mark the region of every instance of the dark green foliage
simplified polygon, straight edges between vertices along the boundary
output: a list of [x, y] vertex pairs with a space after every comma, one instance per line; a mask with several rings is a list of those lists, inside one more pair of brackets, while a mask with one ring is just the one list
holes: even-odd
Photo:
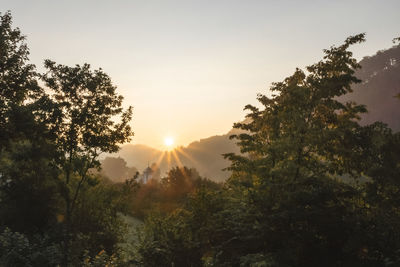
[[71, 220], [71, 255], [76, 258], [70, 260], [76, 264], [81, 260], [86, 250], [86, 256], [95, 257], [99, 252], [103, 251], [109, 255], [112, 255], [118, 252], [117, 244], [122, 238], [124, 227], [122, 220], [118, 214], [123, 208], [120, 198], [124, 195], [120, 188], [105, 181], [97, 181], [98, 185], [87, 185], [82, 188], [81, 197], [79, 198]]
[[0, 118], [0, 229], [7, 225], [16, 231], [30, 234], [47, 230], [55, 220], [55, 215], [58, 210], [58, 185], [56, 181], [58, 173], [55, 163], [58, 156], [54, 145], [51, 141], [52, 135], [47, 129], [44, 107], [48, 104], [43, 90], [38, 86], [37, 79], [38, 75], [35, 71], [34, 66], [27, 63], [29, 52], [19, 29], [12, 29], [10, 12], [1, 16], [0, 36]]
[[220, 185], [208, 179], [200, 177], [197, 171], [193, 168], [181, 167], [174, 167], [168, 172], [166, 176], [159, 181], [156, 179], [151, 179], [145, 184], [140, 184], [138, 190], [134, 192], [134, 196], [132, 197], [131, 208], [131, 213], [136, 217], [143, 219], [150, 213], [155, 210], [156, 210], [162, 214], [167, 214], [184, 205], [190, 194], [203, 187], [216, 189], [220, 187]]
[[[123, 97], [116, 93], [116, 88], [112, 83], [110, 77], [100, 69], [92, 71], [88, 63], [81, 66], [70, 67], [58, 64], [46, 59], [45, 64], [47, 71], [41, 78], [46, 83], [49, 99], [55, 104], [49, 115], [55, 123], [48, 124], [49, 131], [54, 133], [56, 148], [59, 153], [58, 166], [61, 171], [60, 180], [61, 195], [64, 199], [65, 205], [63, 216], [65, 216], [64, 227], [64, 265], [68, 265], [71, 257], [69, 254], [75, 232], [79, 231], [74, 220], [77, 207], [80, 201], [83, 188], [88, 185], [94, 185], [89, 170], [93, 168], [99, 168], [100, 164], [98, 157], [100, 153], [107, 152], [111, 153], [118, 151], [118, 145], [130, 140], [133, 133], [129, 124], [132, 116], [132, 106], [124, 111], [122, 107]], [[114, 122], [119, 118], [119, 123]], [[111, 242], [116, 243], [116, 239]]]
[[369, 232], [377, 231], [380, 235], [369, 246], [374, 250], [378, 259], [392, 262], [395, 264], [400, 264], [400, 200], [399, 196], [400, 180], [400, 132], [393, 134], [390, 128], [381, 123], [376, 123], [363, 128], [361, 135], [363, 137], [365, 148], [363, 157], [365, 173], [370, 179], [365, 186], [365, 200], [370, 220]]
[[14, 138], [18, 136], [20, 127], [17, 126], [23, 122], [17, 114], [27, 106], [23, 101], [36, 99], [40, 97], [42, 90], [38, 85], [37, 80], [38, 75], [35, 70], [35, 66], [27, 63], [28, 59], [29, 51], [25, 42], [25, 38], [18, 28], [12, 28], [12, 18], [10, 13], [6, 11], [5, 15], [0, 13], [0, 149], [2, 149], [10, 138]]
[[350, 102], [343, 104], [334, 98], [351, 91], [351, 84], [359, 81], [354, 75], [354, 69], [360, 67], [352, 57], [352, 53], [347, 50], [350, 45], [364, 40], [363, 34], [347, 39], [344, 45], [326, 50], [324, 60], [307, 67], [308, 75], [299, 69], [291, 76], [280, 83], [274, 83], [270, 91], [278, 93], [271, 98], [259, 94], [258, 100], [264, 107], [263, 111], [251, 105], [245, 106], [250, 112], [248, 116], [252, 122], [243, 124], [239, 123], [234, 126], [249, 132], [237, 136], [242, 153], [248, 153], [249, 157], [230, 154], [226, 155], [233, 163], [230, 169], [237, 172], [243, 171], [258, 176], [264, 176], [261, 183], [275, 180], [286, 179], [293, 181], [300, 177], [317, 177], [331, 173], [345, 173], [352, 172], [348, 159], [353, 149], [353, 139], [352, 132], [359, 127], [356, 121], [360, 112], [365, 112], [365, 108]]
[[[398, 180], [399, 144], [386, 126], [377, 124], [363, 128], [356, 121], [360, 113], [365, 112], [364, 107], [351, 103], [342, 104], [335, 99], [350, 91], [350, 83], [359, 82], [354, 73], [358, 65], [347, 50], [350, 45], [363, 40], [363, 34], [347, 39], [344, 45], [326, 50], [325, 60], [308, 67], [308, 76], [298, 70], [283, 82], [274, 84], [271, 89], [279, 93], [271, 98], [259, 95], [259, 100], [265, 106], [263, 111], [249, 105], [251, 123], [235, 125], [250, 133], [237, 136], [241, 149], [249, 156], [227, 155], [232, 161], [234, 173], [229, 183], [232, 187], [247, 193], [243, 196], [259, 214], [255, 220], [263, 226], [259, 236], [263, 235], [264, 242], [255, 252], [262, 250], [280, 264], [292, 266], [351, 266], [382, 265], [389, 259], [395, 259], [395, 252], [400, 248], [396, 222], [384, 220], [388, 231], [379, 230], [375, 228], [383, 218], [392, 217], [381, 213], [377, 220], [368, 209], [378, 202], [367, 203], [365, 187], [373, 187], [387, 179]], [[374, 180], [358, 186], [356, 182], [352, 182], [353, 186], [342, 181], [340, 176], [345, 175], [362, 180], [365, 174]], [[394, 195], [390, 196], [386, 194], [387, 206], [398, 210]], [[378, 244], [390, 236], [391, 243]]]
[[2, 180], [0, 183], [0, 225], [8, 225], [15, 231], [19, 231], [25, 233], [42, 233], [49, 230], [55, 222], [56, 215], [59, 211], [60, 200], [59, 199], [57, 179], [59, 173], [51, 164], [51, 151], [45, 144], [32, 143], [28, 140], [10, 143], [8, 151], [3, 151], [0, 158], [0, 168], [2, 176]]
[[0, 266], [7, 266], [23, 267], [28, 266], [55, 266], [61, 261], [61, 251], [59, 246], [47, 236], [40, 235], [36, 235], [29, 240], [27, 237], [20, 233], [16, 232], [12, 232], [7, 227], [0, 235]]
[[213, 238], [214, 228], [213, 222], [216, 220], [213, 217], [215, 213], [222, 209], [215, 206], [222, 206], [224, 202], [219, 202], [218, 192], [201, 186], [189, 199], [183, 209], [176, 209], [172, 212], [168, 214], [162, 213], [153, 213], [147, 217], [143, 230], [138, 250], [141, 264], [145, 266], [202, 266], [203, 258], [208, 253], [212, 252], [209, 241]]
[[[130, 106], [125, 112], [122, 107], [122, 103], [123, 97], [116, 93], [116, 88], [112, 83], [110, 77], [100, 69], [92, 71], [89, 64], [85, 64], [81, 66], [70, 67], [62, 65], [58, 65], [54, 62], [46, 60], [45, 65], [47, 72], [42, 78], [50, 91], [50, 97], [56, 104], [57, 110], [52, 114], [56, 119], [56, 125], [49, 125], [57, 136], [57, 143], [62, 151], [67, 152], [71, 151], [78, 155], [82, 154], [92, 158], [102, 152], [114, 152], [118, 150], [118, 145], [130, 140], [130, 138], [133, 134], [129, 125], [132, 113], [132, 108]], [[115, 123], [115, 117], [120, 116], [120, 123]]]
[[[28, 49], [19, 30], [12, 28], [10, 12], [0, 16], [0, 200], [0, 232], [4, 231], [0, 248], [0, 265], [11, 266], [80, 266], [84, 257], [90, 258], [89, 262], [95, 262], [98, 254], [102, 253], [111, 259], [118, 250], [117, 245], [122, 235], [123, 225], [116, 213], [125, 209], [120, 202], [126, 199], [126, 187], [116, 187], [109, 183], [102, 182], [88, 170], [99, 166], [98, 155], [103, 152], [114, 152], [118, 150], [118, 145], [130, 139], [132, 133], [129, 123], [132, 113], [131, 106], [125, 112], [122, 108], [122, 96], [117, 94], [110, 78], [101, 70], [92, 71], [89, 65], [70, 67], [56, 64], [50, 61], [45, 61], [46, 73], [40, 77], [47, 87], [46, 91], [38, 85], [38, 76], [33, 65], [28, 64]], [[119, 117], [118, 124], [113, 120]]]

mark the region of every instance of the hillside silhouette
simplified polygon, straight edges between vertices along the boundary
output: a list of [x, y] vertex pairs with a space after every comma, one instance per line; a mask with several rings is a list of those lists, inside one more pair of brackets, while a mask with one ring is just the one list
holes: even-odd
[[400, 108], [398, 99], [394, 97], [400, 93], [400, 45], [396, 45], [389, 49], [378, 51], [375, 55], [368, 57], [364, 57], [360, 62], [362, 68], [356, 72], [356, 76], [363, 82], [353, 86], [353, 92], [342, 97], [341, 99], [354, 101], [360, 104], [366, 105], [368, 113], [361, 115], [361, 124], [364, 125], [370, 124], [376, 121], [381, 121], [389, 125], [395, 131], [400, 131]]
[[141, 172], [147, 167], [153, 163], [156, 163], [160, 169], [162, 175], [171, 168], [177, 166], [186, 166], [190, 168], [195, 168], [199, 171], [200, 175], [215, 181], [222, 181], [229, 177], [230, 172], [222, 170], [229, 166], [229, 161], [223, 158], [222, 154], [229, 152], [239, 153], [239, 148], [235, 145], [234, 141], [229, 139], [229, 137], [232, 133], [230, 132], [224, 135], [214, 136], [190, 143], [188, 146], [175, 149], [174, 151], [165, 152], [144, 145], [136, 144], [132, 144], [124, 145], [118, 153], [118, 156], [126, 160], [128, 166], [132, 166], [136, 168]]

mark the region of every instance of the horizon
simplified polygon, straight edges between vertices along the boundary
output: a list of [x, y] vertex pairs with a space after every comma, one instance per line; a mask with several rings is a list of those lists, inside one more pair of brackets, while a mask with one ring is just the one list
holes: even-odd
[[120, 147], [131, 145], [134, 146], [143, 146], [156, 150], [160, 152], [171, 152], [171, 151], [183, 148], [187, 148], [191, 145], [195, 143], [201, 142], [207, 139], [215, 137], [219, 137], [227, 135], [233, 128], [233, 127], [225, 133], [217, 134], [204, 137], [200, 137], [199, 139], [191, 140], [189, 143], [185, 144], [175, 145], [175, 143], [174, 143], [171, 148], [164, 144], [159, 147], [154, 147], [150, 144], [138, 143], [134, 143], [132, 142], [121, 144]]
[[109, 74], [119, 93], [125, 97], [124, 106], [132, 105], [134, 109], [132, 125], [134, 135], [131, 144], [142, 144], [161, 151], [165, 150], [164, 139], [169, 136], [175, 140], [175, 147], [186, 147], [191, 143], [216, 135], [223, 135], [232, 129], [233, 123], [245, 119], [244, 105], [250, 104], [257, 105], [256, 93], [269, 94], [268, 88], [272, 82], [277, 82], [292, 74], [296, 67], [302, 68], [315, 62], [321, 57], [323, 49], [340, 44], [350, 35], [366, 32], [367, 42], [353, 49], [356, 58], [360, 59], [392, 46], [392, 39], [400, 35], [397, 26], [400, 20], [396, 13], [400, 8], [399, 1], [388, 1], [384, 3], [377, 1], [316, 2], [308, 1], [301, 3], [290, 1], [277, 2], [267, 1], [255, 1], [249, 4], [238, 1], [205, 2], [187, 1], [117, 1], [112, 3], [104, 1], [72, 1], [55, 3], [51, 1], [29, 2], [3, 1], [3, 12], [10, 10], [14, 20], [13, 25], [20, 28], [30, 49], [30, 60], [43, 72], [43, 60], [48, 58], [65, 65], [89, 63], [95, 68], [101, 68]]

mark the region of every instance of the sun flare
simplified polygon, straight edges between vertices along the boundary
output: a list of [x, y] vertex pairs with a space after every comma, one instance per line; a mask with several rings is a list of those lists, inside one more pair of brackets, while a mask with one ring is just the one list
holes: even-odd
[[169, 149], [171, 149], [174, 143], [174, 139], [171, 137], [166, 137], [164, 140], [164, 142], [165, 146]]

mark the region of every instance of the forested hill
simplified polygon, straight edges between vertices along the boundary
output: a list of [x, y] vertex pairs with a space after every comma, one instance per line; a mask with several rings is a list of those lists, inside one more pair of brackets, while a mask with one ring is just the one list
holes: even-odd
[[400, 109], [398, 101], [395, 96], [400, 94], [400, 45], [398, 45], [386, 50], [378, 51], [374, 56], [366, 57], [360, 62], [362, 68], [356, 72], [356, 76], [363, 82], [352, 87], [354, 92], [346, 95], [341, 98], [344, 100], [350, 100], [367, 105], [368, 113], [362, 115], [362, 125], [370, 124], [376, 121], [381, 121], [388, 124], [394, 131], [400, 131]]
[[[360, 63], [362, 67], [355, 75], [363, 82], [353, 86], [354, 92], [346, 95], [341, 98], [345, 101], [354, 101], [367, 106], [368, 113], [362, 115], [362, 120], [361, 124], [365, 125], [378, 121], [382, 121], [386, 123], [395, 131], [400, 131], [400, 111], [398, 100], [394, 96], [400, 94], [400, 46], [398, 45], [387, 50], [379, 51], [375, 55], [363, 58]], [[193, 142], [186, 147], [181, 148], [181, 152], [176, 152], [181, 162], [179, 164], [173, 156], [168, 164], [168, 157], [165, 157], [158, 163], [162, 173], [168, 170], [168, 166], [173, 166], [181, 164], [196, 168], [201, 175], [216, 181], [224, 181], [231, 173], [221, 170], [229, 165], [229, 161], [223, 158], [221, 154], [233, 152], [238, 153], [239, 150], [233, 140], [229, 140], [229, 136], [238, 130], [234, 129], [224, 135], [214, 136]], [[140, 172], [146, 167], [161, 158], [162, 152], [144, 145], [133, 145], [129, 144], [123, 146], [118, 155], [126, 160], [127, 164], [137, 168]]]

